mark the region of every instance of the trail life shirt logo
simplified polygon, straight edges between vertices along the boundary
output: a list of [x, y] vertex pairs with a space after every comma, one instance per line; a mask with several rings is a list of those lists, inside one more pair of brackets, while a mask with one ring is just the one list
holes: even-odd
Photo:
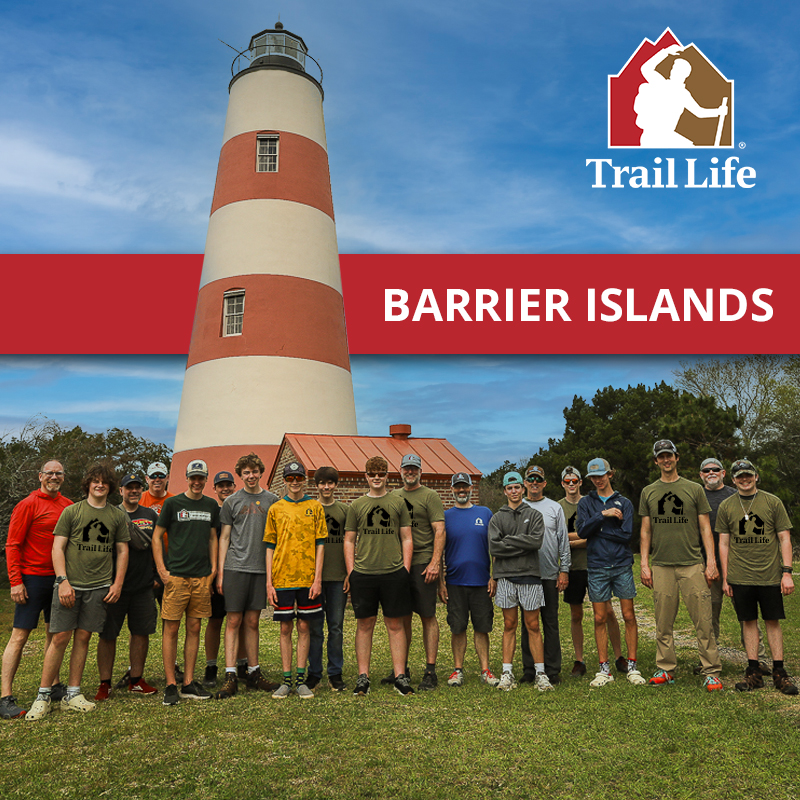
[[608, 76], [608, 148], [732, 148], [734, 140], [733, 112], [734, 86], [695, 44], [682, 45], [668, 27], [655, 43], [645, 38], [618, 74]]

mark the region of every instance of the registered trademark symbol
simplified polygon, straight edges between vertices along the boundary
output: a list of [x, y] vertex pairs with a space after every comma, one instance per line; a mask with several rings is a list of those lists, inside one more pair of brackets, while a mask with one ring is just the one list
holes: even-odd
[[743, 149], [746, 147], [746, 143], [744, 142], [740, 142], [739, 144], [739, 148], [742, 149]]

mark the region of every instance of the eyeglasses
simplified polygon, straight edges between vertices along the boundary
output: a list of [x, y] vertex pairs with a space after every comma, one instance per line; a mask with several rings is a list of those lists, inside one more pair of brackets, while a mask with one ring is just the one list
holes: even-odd
[[49, 478], [58, 477], [62, 477], [66, 474], [62, 471], [47, 471], [42, 473], [45, 476]]
[[564, 479], [563, 482], [564, 483], [568, 485], [576, 485], [580, 483], [581, 482], [577, 479]]
[[701, 473], [707, 474], [710, 473], [717, 473], [721, 472], [721, 468], [712, 467], [708, 467], [710, 468], [705, 468], [701, 469]]
[[525, 479], [526, 481], [536, 483], [543, 483], [545, 479], [540, 476], [536, 475], [532, 476], [530, 476]]
[[303, 476], [297, 475], [290, 475], [283, 478], [287, 482], [301, 482], [307, 479]]
[[368, 472], [367, 475], [369, 478], [379, 477], [381, 478], [386, 477], [387, 473], [388, 472]]

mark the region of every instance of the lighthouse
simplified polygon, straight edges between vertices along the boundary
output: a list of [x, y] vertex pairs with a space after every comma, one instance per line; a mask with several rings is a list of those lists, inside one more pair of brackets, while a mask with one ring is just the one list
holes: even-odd
[[357, 434], [323, 113], [322, 72], [301, 38], [277, 25], [255, 35], [233, 62], [227, 114], [208, 229], [202, 273], [178, 419], [172, 468], [172, 491], [179, 491], [187, 463], [200, 457], [208, 463], [211, 477], [220, 470], [232, 470], [238, 457], [255, 450], [270, 468], [285, 433]]

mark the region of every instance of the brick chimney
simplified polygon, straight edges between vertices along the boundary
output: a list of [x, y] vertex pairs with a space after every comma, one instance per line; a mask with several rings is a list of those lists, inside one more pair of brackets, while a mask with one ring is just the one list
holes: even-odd
[[411, 426], [406, 424], [390, 425], [389, 432], [391, 437], [397, 440], [408, 440], [411, 434]]

